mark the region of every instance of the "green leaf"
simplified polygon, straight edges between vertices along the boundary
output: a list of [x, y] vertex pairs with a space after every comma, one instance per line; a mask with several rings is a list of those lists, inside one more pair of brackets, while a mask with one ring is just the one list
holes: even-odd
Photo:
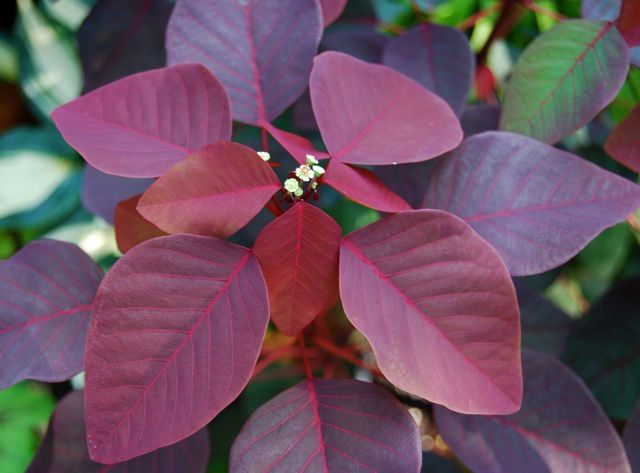
[[75, 98], [81, 93], [83, 83], [81, 68], [76, 52], [75, 39], [71, 31], [50, 19], [34, 5], [33, 0], [18, 0], [18, 15], [16, 30], [19, 46], [20, 80], [21, 87], [38, 115], [47, 121], [52, 110], [59, 105]]
[[53, 410], [55, 403], [50, 394], [39, 384], [28, 382], [24, 382], [5, 390], [0, 391], [0, 472], [5, 473], [23, 473], [31, 460], [44, 434], [48, 420]]
[[95, 4], [97, 0], [44, 0], [41, 3], [46, 13], [52, 18], [56, 20], [71, 30], [76, 31], [89, 13], [91, 9]]
[[616, 96], [624, 81], [629, 67], [628, 49], [623, 38], [611, 23], [582, 20], [569, 20], [561, 23], [538, 37], [527, 47], [518, 60], [506, 87], [500, 129], [524, 134], [548, 143], [554, 143], [585, 125]]

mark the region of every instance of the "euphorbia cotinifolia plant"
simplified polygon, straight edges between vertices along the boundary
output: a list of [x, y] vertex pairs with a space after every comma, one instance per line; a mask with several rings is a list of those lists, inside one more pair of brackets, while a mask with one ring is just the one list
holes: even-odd
[[[385, 36], [379, 52], [361, 59], [334, 50], [317, 54], [324, 27], [338, 16], [346, 1], [312, 0], [178, 0], [166, 30], [168, 66], [131, 75], [91, 91], [55, 110], [52, 118], [66, 141], [100, 172], [131, 178], [157, 178], [143, 194], [119, 204], [115, 230], [124, 255], [103, 277], [100, 269], [74, 245], [47, 240], [32, 243], [0, 266], [1, 352], [0, 387], [22, 380], [63, 381], [84, 369], [86, 376], [84, 395], [75, 393], [62, 400], [31, 471], [94, 471], [97, 462], [140, 471], [204, 471], [209, 453], [205, 426], [239, 396], [254, 374], [266, 331], [289, 337], [282, 353], [304, 366], [305, 380], [279, 394], [254, 413], [235, 440], [230, 457], [231, 472], [420, 472], [420, 431], [402, 401], [431, 405], [440, 433], [458, 458], [475, 472], [631, 472], [619, 435], [581, 381], [555, 357], [521, 346], [520, 315], [512, 276], [535, 275], [567, 262], [601, 231], [640, 207], [640, 188], [630, 181], [552, 145], [591, 121], [616, 96], [629, 70], [629, 46], [636, 45], [633, 23], [567, 19], [533, 41], [517, 61], [505, 90], [499, 124], [491, 125], [497, 110], [486, 106], [467, 116], [465, 105], [476, 66], [465, 36], [452, 28], [425, 22], [392, 38]], [[380, 219], [345, 236], [339, 224], [321, 208], [330, 187], [358, 203], [384, 213]], [[272, 123], [307, 91], [312, 111], [325, 148]], [[331, 338], [330, 325], [317, 318], [341, 312], [370, 345], [373, 356], [366, 361]], [[317, 351], [324, 350], [368, 369], [375, 383], [330, 375]], [[245, 226], [264, 208], [273, 215], [249, 249], [226, 240]], [[262, 130], [262, 145], [252, 148], [232, 140], [232, 121]], [[632, 161], [628, 141], [638, 136], [627, 123], [609, 146], [612, 155], [626, 149], [623, 160]], [[268, 150], [272, 138], [298, 162], [290, 167]], [[464, 140], [459, 115], [468, 121]], [[262, 365], [278, 357], [263, 353]]]

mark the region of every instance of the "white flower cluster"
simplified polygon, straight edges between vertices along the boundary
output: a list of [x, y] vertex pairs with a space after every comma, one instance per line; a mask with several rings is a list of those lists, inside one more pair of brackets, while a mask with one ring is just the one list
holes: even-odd
[[323, 175], [325, 173], [325, 169], [319, 165], [319, 161], [313, 155], [307, 154], [306, 157], [306, 163], [299, 166], [294, 172], [296, 178], [292, 177], [284, 181], [284, 188], [292, 197], [297, 198], [301, 197], [304, 194], [303, 183], [310, 182], [309, 186], [311, 190], [315, 190], [317, 187], [316, 179]]

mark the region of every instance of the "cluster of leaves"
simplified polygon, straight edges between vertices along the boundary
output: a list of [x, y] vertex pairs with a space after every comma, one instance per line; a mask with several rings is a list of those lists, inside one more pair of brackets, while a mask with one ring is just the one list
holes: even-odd
[[[62, 136], [90, 165], [84, 175], [85, 205], [113, 223], [122, 257], [106, 273], [76, 246], [53, 240], [33, 241], [0, 266], [0, 388], [28, 379], [56, 383], [85, 371], [85, 388], [62, 399], [29, 471], [112, 471], [205, 471], [209, 453], [207, 425], [227, 409], [262, 368], [283, 357], [296, 358], [305, 378], [256, 409], [230, 447], [229, 471], [420, 471], [422, 423], [419, 427], [402, 402], [419, 406], [433, 418], [452, 455], [475, 472], [631, 472], [640, 444], [640, 408], [630, 414], [640, 395], [640, 379], [630, 375], [640, 362], [638, 321], [632, 319], [637, 278], [613, 287], [577, 324], [538, 295], [528, 281], [511, 279], [544, 273], [568, 262], [602, 232], [640, 208], [640, 186], [571, 152], [571, 135], [587, 125], [603, 127], [601, 111], [620, 96], [640, 39], [636, 3], [625, 0], [614, 15], [584, 1], [582, 19], [564, 19], [528, 44], [511, 71], [501, 104], [466, 105], [473, 82], [478, 98], [495, 99], [481, 87], [486, 54], [473, 55], [468, 38], [452, 27], [426, 21], [424, 12], [439, 6], [412, 1], [414, 26], [391, 37], [372, 28], [324, 29], [342, 15], [346, 0], [178, 0], [174, 8], [162, 1], [140, 2], [139, 9], [99, 1], [78, 32], [86, 78], [85, 95], [56, 108], [51, 115]], [[640, 169], [636, 132], [640, 115], [636, 108], [612, 131], [604, 146], [610, 155], [636, 172]], [[324, 212], [347, 205], [330, 190], [384, 215], [363, 226]], [[334, 367], [327, 354], [348, 360], [377, 382], [356, 381], [349, 371], [332, 380]], [[125, 56], [127, 42], [142, 41], [154, 52], [166, 32], [166, 55]], [[363, 336], [357, 353], [341, 347], [348, 322]], [[131, 30], [99, 25], [112, 11], [127, 12]], [[495, 32], [519, 3], [505, 1], [496, 9]], [[628, 421], [625, 436], [630, 456], [609, 419]], [[304, 193], [282, 183], [312, 180]], [[96, 28], [116, 28], [103, 37], [90, 34]], [[276, 348], [266, 352], [267, 340], [280, 338]], [[557, 358], [560, 354], [591, 389]]]

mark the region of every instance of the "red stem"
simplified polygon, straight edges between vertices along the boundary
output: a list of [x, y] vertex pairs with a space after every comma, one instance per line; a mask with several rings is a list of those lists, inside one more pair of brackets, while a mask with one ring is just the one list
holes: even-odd
[[303, 362], [306, 375], [307, 379], [312, 379], [312, 374], [304, 340], [304, 336], [303, 333], [300, 333], [299, 338], [300, 351]]
[[527, 8], [532, 11], [552, 19], [556, 21], [562, 21], [567, 20], [565, 16], [551, 10], [545, 8], [538, 5], [532, 0], [522, 0], [522, 4]]
[[377, 368], [369, 366], [362, 360], [347, 350], [336, 345], [332, 341], [317, 336], [312, 339], [315, 345], [327, 352], [352, 364], [370, 371], [378, 376], [383, 376], [381, 372]]

